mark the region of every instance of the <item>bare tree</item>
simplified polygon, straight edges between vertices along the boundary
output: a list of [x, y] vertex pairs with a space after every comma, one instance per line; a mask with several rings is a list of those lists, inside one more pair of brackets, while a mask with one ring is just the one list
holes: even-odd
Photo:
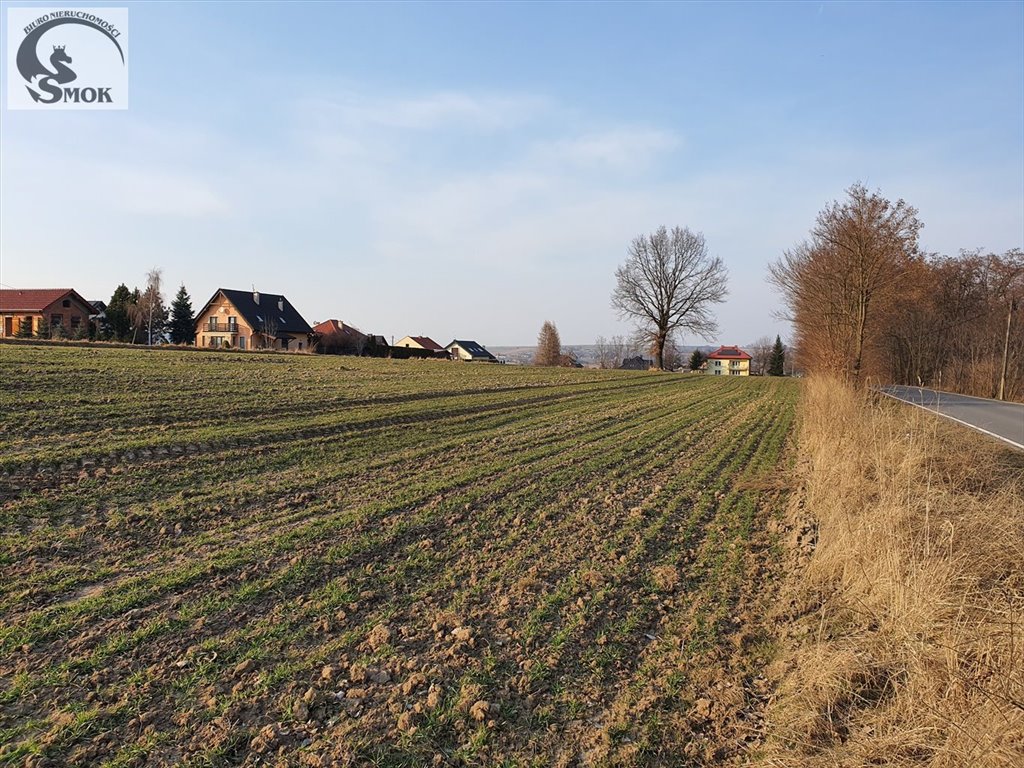
[[708, 340], [718, 329], [711, 312], [712, 304], [723, 302], [727, 292], [727, 271], [720, 258], [709, 256], [703, 235], [684, 228], [675, 227], [670, 231], [663, 226], [649, 235], [636, 237], [630, 245], [626, 262], [616, 270], [616, 286], [612, 295], [612, 305], [622, 317], [630, 317], [640, 323], [640, 329], [651, 343], [657, 368], [665, 368], [665, 347], [673, 331], [687, 330]]
[[276, 345], [278, 330], [278, 323], [272, 312], [268, 312], [264, 321], [263, 321], [261, 330], [263, 337], [263, 348], [275, 349]]
[[560, 338], [555, 324], [549, 321], [545, 321], [538, 336], [537, 346], [534, 359], [534, 365], [543, 366], [557, 366], [561, 364], [561, 347]]
[[864, 375], [866, 354], [877, 350], [886, 326], [883, 320], [887, 307], [898, 295], [904, 275], [918, 257], [918, 235], [921, 225], [915, 209], [902, 200], [892, 203], [877, 192], [871, 194], [862, 184], [854, 184], [847, 192], [847, 201], [830, 203], [818, 215], [810, 240], [785, 253], [781, 259], [770, 266], [769, 277], [782, 293], [795, 326], [800, 356], [815, 368], [836, 371], [859, 383]]
[[595, 359], [599, 369], [608, 369], [616, 367], [616, 363], [612, 346], [608, 340], [603, 335], [597, 337], [594, 344], [595, 352]]
[[162, 270], [155, 267], [147, 273], [146, 288], [140, 292], [136, 289], [131, 303], [128, 307], [128, 313], [134, 327], [133, 332], [133, 344], [140, 327], [145, 326], [147, 345], [151, 346], [154, 340], [163, 337], [168, 316], [168, 311], [162, 295]]
[[754, 375], [766, 375], [774, 346], [774, 340], [767, 336], [762, 336], [750, 345], [748, 348], [752, 358], [751, 363], [751, 373]]

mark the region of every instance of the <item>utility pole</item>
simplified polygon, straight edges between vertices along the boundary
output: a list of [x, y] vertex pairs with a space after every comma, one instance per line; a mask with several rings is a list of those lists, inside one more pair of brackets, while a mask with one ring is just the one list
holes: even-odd
[[1013, 312], [1017, 309], [1017, 299], [1011, 299], [1008, 310], [1004, 340], [1004, 346], [1002, 359], [1001, 373], [997, 400], [1004, 401], [1005, 386], [1008, 364], [1008, 350], [1011, 326], [1012, 316]]

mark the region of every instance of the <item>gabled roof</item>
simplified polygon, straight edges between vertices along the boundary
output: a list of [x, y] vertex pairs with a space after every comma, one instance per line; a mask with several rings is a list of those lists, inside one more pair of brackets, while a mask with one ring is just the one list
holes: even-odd
[[443, 348], [431, 338], [424, 336], [409, 336], [408, 338], [412, 339], [417, 344], [424, 349], [435, 351], [441, 351]]
[[70, 295], [87, 307], [93, 307], [90, 303], [74, 290], [67, 288], [58, 288], [56, 289], [0, 289], [0, 312], [41, 312], [54, 303]]
[[[312, 328], [283, 295], [219, 288], [195, 317], [199, 318], [207, 311], [219, 294], [223, 294], [255, 331], [261, 332], [267, 322], [276, 325], [276, 331], [282, 333], [307, 334], [312, 332]], [[279, 310], [279, 301], [284, 306]]]
[[351, 337], [363, 337], [367, 336], [357, 329], [349, 325], [345, 325], [342, 321], [335, 319], [329, 319], [317, 324], [313, 328], [313, 332], [326, 336], [329, 335], [339, 335]]
[[444, 348], [449, 350], [454, 346], [458, 346], [473, 357], [479, 357], [492, 359], [496, 359], [490, 352], [477, 342], [470, 340], [459, 340], [455, 339]]
[[746, 360], [750, 360], [751, 356], [747, 353], [736, 346], [720, 346], [718, 349], [708, 355], [708, 359]]

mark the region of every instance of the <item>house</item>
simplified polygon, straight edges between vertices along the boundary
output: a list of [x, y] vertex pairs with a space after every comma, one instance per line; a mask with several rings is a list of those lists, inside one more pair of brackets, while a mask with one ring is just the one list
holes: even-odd
[[352, 326], [336, 319], [329, 319], [313, 326], [313, 341], [316, 351], [326, 354], [342, 354], [361, 355], [369, 340], [368, 336]]
[[721, 346], [707, 356], [707, 366], [705, 372], [710, 375], [749, 376], [750, 372], [751, 355], [742, 350], [736, 346]]
[[88, 336], [91, 316], [96, 314], [96, 308], [73, 289], [59, 288], [55, 289], [0, 289], [0, 337], [25, 336], [34, 336], [49, 328], [49, 335], [79, 337]]
[[447, 359], [449, 356], [447, 351], [431, 338], [424, 336], [406, 336], [390, 347], [389, 355], [396, 359], [419, 359], [440, 358]]
[[471, 340], [453, 340], [444, 349], [451, 355], [452, 359], [475, 362], [499, 362], [496, 358], [480, 344]]
[[432, 352], [438, 352], [444, 350], [439, 344], [430, 338], [425, 336], [406, 336], [393, 345], [393, 347], [419, 349], [428, 350]]
[[213, 296], [196, 315], [196, 347], [229, 347], [241, 349], [275, 349], [291, 351], [308, 351], [311, 328], [284, 295], [226, 289], [218, 289]]
[[624, 358], [619, 368], [625, 370], [649, 370], [653, 364], [653, 360], [647, 359], [639, 355], [632, 357]]

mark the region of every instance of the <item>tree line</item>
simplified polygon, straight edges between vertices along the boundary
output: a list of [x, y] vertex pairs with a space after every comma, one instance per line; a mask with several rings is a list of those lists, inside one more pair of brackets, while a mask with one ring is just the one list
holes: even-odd
[[769, 279], [784, 297], [785, 317], [792, 322], [797, 356], [804, 370], [838, 375], [858, 384], [878, 382], [931, 386], [973, 395], [1024, 400], [1024, 331], [1019, 310], [1024, 302], [1024, 252], [1016, 248], [1001, 254], [965, 250], [954, 256], [922, 252], [918, 236], [923, 225], [916, 209], [903, 200], [894, 202], [858, 183], [850, 187], [844, 200], [831, 202], [819, 213], [806, 240], [788, 250], [769, 267]]
[[173, 344], [192, 345], [195, 339], [194, 312], [188, 292], [182, 283], [170, 306], [166, 305], [162, 292], [162, 271], [155, 268], [147, 274], [146, 286], [141, 290], [137, 287], [130, 291], [123, 282], [116, 288], [106, 309], [104, 318], [97, 329], [98, 338], [122, 342], [148, 344], [168, 342]]
[[[190, 296], [183, 283], [168, 308], [162, 293], [163, 282], [161, 269], [155, 268], [147, 273], [145, 287], [129, 289], [124, 282], [117, 286], [103, 312], [99, 312], [95, 323], [83, 324], [71, 337], [76, 338], [137, 344], [171, 343], [190, 346], [195, 340], [195, 318]], [[51, 328], [44, 316], [34, 334], [37, 338], [54, 338], [67, 336], [65, 330], [59, 326]], [[17, 336], [33, 335], [30, 327], [22, 324]]]

